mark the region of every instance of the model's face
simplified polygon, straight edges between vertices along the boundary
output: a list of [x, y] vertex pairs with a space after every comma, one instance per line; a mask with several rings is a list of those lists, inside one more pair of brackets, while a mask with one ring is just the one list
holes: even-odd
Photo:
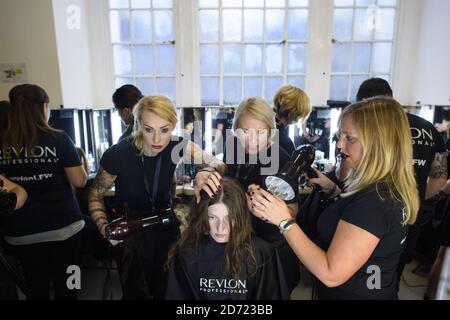
[[226, 243], [229, 241], [230, 231], [230, 226], [229, 215], [227, 207], [224, 204], [220, 203], [219, 204], [215, 204], [208, 207], [208, 217], [210, 232], [211, 237], [218, 243]]
[[245, 148], [245, 152], [249, 154], [256, 155], [259, 151], [268, 146], [268, 144], [270, 133], [270, 128], [263, 121], [255, 119], [247, 115], [245, 115], [240, 118], [238, 126], [237, 134]]
[[338, 143], [338, 147], [341, 151], [343, 158], [342, 157], [343, 164], [346, 168], [356, 169], [362, 157], [362, 145], [357, 131], [352, 118], [348, 116], [341, 120], [340, 135]]
[[144, 111], [141, 118], [141, 129], [143, 134], [144, 140], [144, 153], [151, 156], [156, 155], [162, 151], [169, 144], [174, 127], [173, 124], [163, 119], [154, 113], [148, 111]]
[[124, 108], [119, 108], [117, 109], [122, 122], [126, 125], [131, 125], [133, 121], [132, 111], [131, 108], [126, 107]]

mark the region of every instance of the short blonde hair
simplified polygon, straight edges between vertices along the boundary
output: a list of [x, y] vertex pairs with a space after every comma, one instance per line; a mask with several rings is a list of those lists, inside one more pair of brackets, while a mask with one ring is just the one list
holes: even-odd
[[253, 97], [245, 99], [241, 102], [236, 112], [234, 117], [233, 130], [239, 129], [239, 122], [242, 116], [249, 116], [253, 118], [261, 121], [265, 123], [272, 131], [276, 129], [275, 119], [275, 115], [272, 109], [262, 98], [258, 97]]
[[133, 132], [133, 136], [134, 144], [142, 155], [144, 141], [141, 124], [142, 116], [144, 112], [151, 112], [155, 114], [161, 118], [171, 123], [175, 128], [177, 121], [177, 115], [176, 110], [173, 104], [170, 99], [165, 96], [161, 95], [156, 95], [152, 96], [147, 96], [138, 101], [136, 105], [133, 109], [134, 123]]
[[304, 91], [299, 88], [290, 85], [286, 85], [279, 89], [273, 100], [274, 106], [274, 112], [280, 117], [286, 118], [289, 125], [302, 119], [306, 119], [309, 115], [311, 110], [310, 100], [308, 96]]
[[375, 97], [349, 106], [342, 112], [339, 122], [348, 117], [352, 119], [359, 135], [362, 147], [362, 158], [356, 169], [351, 172], [346, 181], [347, 191], [359, 191], [371, 185], [376, 185], [380, 182], [386, 182], [392, 198], [401, 201], [406, 209], [404, 223], [413, 224], [416, 219], [419, 206], [419, 198], [413, 168], [413, 156], [410, 127], [407, 117], [400, 104], [392, 98]]

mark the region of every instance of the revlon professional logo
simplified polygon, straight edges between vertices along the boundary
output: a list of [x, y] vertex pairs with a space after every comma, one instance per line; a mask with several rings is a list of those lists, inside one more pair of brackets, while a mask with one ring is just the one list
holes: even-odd
[[246, 280], [226, 279], [214, 279], [200, 278], [200, 291], [210, 293], [226, 293], [245, 294], [249, 291], [246, 288]]

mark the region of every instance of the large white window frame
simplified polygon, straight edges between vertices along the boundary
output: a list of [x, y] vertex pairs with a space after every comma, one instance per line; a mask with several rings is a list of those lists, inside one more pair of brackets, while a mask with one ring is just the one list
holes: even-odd
[[[352, 24], [351, 39], [346, 39], [342, 40], [333, 38], [331, 43], [338, 45], [350, 45], [350, 54], [348, 58], [349, 70], [341, 72], [331, 70], [330, 79], [331, 83], [333, 77], [347, 77], [347, 93], [344, 100], [355, 102], [355, 93], [353, 79], [356, 78], [365, 79], [373, 77], [381, 77], [390, 82], [392, 78], [394, 66], [395, 48], [397, 32], [396, 33], [399, 16], [399, 0], [397, 0], [395, 5], [388, 5], [378, 4], [379, 0], [373, 1], [377, 4], [372, 6], [363, 5], [359, 5], [353, 0], [353, 4], [337, 6], [333, 3], [334, 10], [352, 10]], [[375, 28], [379, 18], [380, 17], [375, 14], [377, 9], [395, 9], [393, 31], [392, 39], [375, 39]], [[375, 8], [374, 14], [375, 24], [371, 32], [370, 39], [359, 40], [355, 39], [356, 19], [356, 10], [370, 10]], [[391, 44], [391, 50], [389, 70], [386, 72], [376, 72], [373, 68], [373, 61], [372, 57], [375, 53], [374, 48], [375, 44]], [[353, 56], [355, 51], [355, 47], [359, 44], [370, 44], [370, 49], [369, 72], [356, 72], [352, 70]], [[332, 96], [332, 90], [330, 90], [330, 99], [339, 100], [343, 100]], [[358, 81], [358, 87], [361, 81]]]

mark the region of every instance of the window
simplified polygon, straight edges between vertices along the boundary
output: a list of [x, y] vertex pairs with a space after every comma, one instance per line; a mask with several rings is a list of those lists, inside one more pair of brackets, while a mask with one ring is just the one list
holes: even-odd
[[135, 85], [141, 89], [146, 96], [157, 93], [165, 94], [175, 102], [175, 53], [174, 28], [172, 0], [109, 0], [111, 41], [113, 52], [115, 82], [116, 87], [130, 83]]
[[305, 82], [306, 56], [306, 47], [308, 32], [308, 0], [199, 0], [198, 4], [199, 12], [199, 30], [200, 52], [201, 104], [205, 106], [212, 105], [237, 105], [243, 98], [251, 96], [261, 96], [271, 103], [274, 95], [281, 85], [288, 83], [304, 88]]
[[358, 88], [363, 81], [371, 77], [377, 76], [389, 81], [391, 76], [391, 64], [393, 53], [393, 47], [397, 0], [334, 0], [335, 5], [333, 23], [333, 37], [332, 60], [331, 87], [330, 98], [336, 100], [354, 101]]

